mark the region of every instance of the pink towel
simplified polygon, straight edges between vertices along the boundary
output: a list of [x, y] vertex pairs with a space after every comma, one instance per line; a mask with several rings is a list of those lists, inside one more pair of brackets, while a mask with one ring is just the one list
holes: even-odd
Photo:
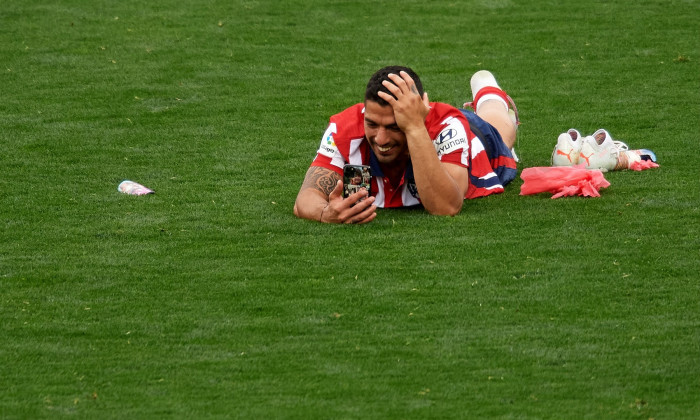
[[585, 169], [584, 165], [571, 167], [534, 167], [524, 169], [521, 174], [521, 178], [524, 182], [521, 187], [520, 195], [530, 195], [545, 192], [549, 192], [553, 194], [552, 199], [558, 198], [564, 196], [572, 196], [577, 195], [587, 197], [600, 197], [599, 189], [607, 187], [611, 184], [604, 177], [603, 173], [599, 170], [591, 170]]

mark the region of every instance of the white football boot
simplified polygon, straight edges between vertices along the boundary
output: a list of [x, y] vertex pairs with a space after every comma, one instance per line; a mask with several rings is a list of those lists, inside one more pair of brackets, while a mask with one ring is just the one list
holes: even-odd
[[579, 131], [573, 128], [559, 135], [556, 145], [551, 157], [552, 166], [572, 166], [578, 164], [582, 145], [582, 137]]
[[618, 163], [620, 153], [620, 149], [622, 145], [626, 148], [623, 142], [615, 142], [607, 131], [603, 129], [599, 129], [593, 135], [583, 138], [581, 149], [579, 156], [579, 163], [585, 164], [586, 169], [598, 169], [604, 172], [615, 170]]

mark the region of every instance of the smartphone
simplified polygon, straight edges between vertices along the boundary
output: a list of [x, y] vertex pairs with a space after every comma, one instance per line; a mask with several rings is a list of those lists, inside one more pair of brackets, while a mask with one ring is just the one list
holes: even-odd
[[345, 164], [343, 170], [343, 197], [346, 198], [350, 195], [356, 192], [361, 188], [365, 188], [369, 193], [371, 186], [371, 175], [370, 166], [366, 165], [357, 165]]

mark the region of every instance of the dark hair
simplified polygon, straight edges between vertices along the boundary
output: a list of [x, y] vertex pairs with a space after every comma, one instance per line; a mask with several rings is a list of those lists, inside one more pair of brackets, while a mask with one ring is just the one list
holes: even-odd
[[370, 100], [376, 102], [382, 106], [390, 105], [377, 94], [381, 91], [390, 94], [389, 90], [381, 83], [385, 80], [392, 81], [387, 77], [390, 73], [398, 75], [400, 71], [404, 71], [414, 80], [417, 90], [422, 98], [424, 92], [420, 78], [412, 69], [402, 66], [388, 66], [379, 70], [372, 75], [367, 85], [365, 96], [365, 101]]

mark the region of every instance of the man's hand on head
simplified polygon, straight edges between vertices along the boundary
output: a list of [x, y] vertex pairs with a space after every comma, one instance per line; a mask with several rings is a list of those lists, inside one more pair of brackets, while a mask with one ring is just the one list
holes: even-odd
[[406, 72], [401, 71], [399, 75], [393, 74], [388, 74], [391, 81], [384, 81], [383, 85], [388, 89], [391, 94], [379, 91], [378, 95], [392, 106], [397, 125], [405, 133], [415, 130], [425, 130], [425, 119], [430, 110], [427, 92], [421, 97], [412, 78]]

